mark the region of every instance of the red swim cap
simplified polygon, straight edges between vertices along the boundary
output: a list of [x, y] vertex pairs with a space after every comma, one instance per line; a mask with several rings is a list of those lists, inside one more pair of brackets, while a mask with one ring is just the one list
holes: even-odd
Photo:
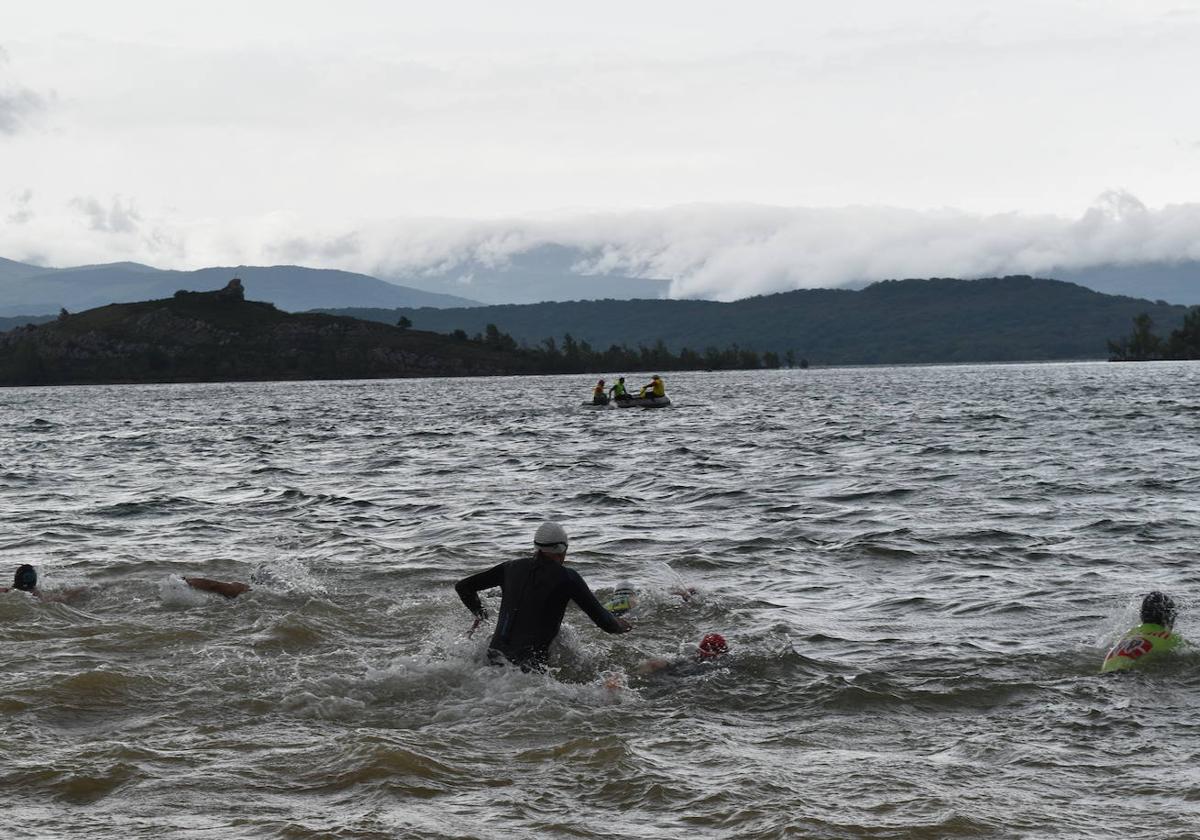
[[722, 635], [716, 633], [712, 633], [703, 637], [699, 646], [699, 654], [702, 659], [714, 658], [728, 652], [728, 646], [726, 640]]

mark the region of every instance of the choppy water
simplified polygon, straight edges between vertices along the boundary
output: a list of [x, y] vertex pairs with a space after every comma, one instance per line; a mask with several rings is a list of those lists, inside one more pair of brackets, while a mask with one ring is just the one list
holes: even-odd
[[[1098, 676], [1103, 648], [1133, 621], [1139, 593], [1161, 587], [1192, 603], [1200, 528], [1200, 364], [845, 369], [668, 376], [672, 410], [584, 410], [589, 377], [0, 390], [0, 572], [34, 562], [49, 593], [85, 586], [78, 600], [48, 604], [19, 593], [0, 594], [0, 836], [132, 838], [885, 837], [1195, 837], [1200, 829], [1200, 655], [1188, 649], [1144, 673]], [[556, 650], [557, 677], [490, 669], [451, 586], [457, 578], [523, 552], [542, 517], [561, 518], [573, 536], [570, 561], [597, 590], [628, 577], [644, 591], [633, 634], [607, 637], [572, 609]], [[725, 633], [734, 652], [719, 665], [648, 677], [631, 673], [644, 658], [687, 654], [708, 631]], [[186, 573], [254, 582], [254, 591], [232, 602], [186, 590], [171, 576]], [[1178, 629], [1196, 637], [1197, 617], [1185, 609]], [[681, 583], [699, 590], [690, 604], [670, 594]]]

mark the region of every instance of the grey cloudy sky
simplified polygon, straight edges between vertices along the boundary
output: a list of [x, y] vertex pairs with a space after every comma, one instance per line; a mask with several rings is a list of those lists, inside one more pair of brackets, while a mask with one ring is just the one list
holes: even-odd
[[59, 264], [132, 259], [166, 267], [289, 261], [383, 273], [504, 255], [542, 241], [561, 241], [597, 251], [598, 266], [674, 277], [677, 293], [722, 296], [883, 276], [972, 274], [1119, 259], [1200, 257], [1200, 112], [1192, 89], [1200, 73], [1200, 0], [939, 0], [811, 2], [443, 2], [150, 2], [68, 3], [48, 1], [6, 11], [0, 31], [0, 256]]

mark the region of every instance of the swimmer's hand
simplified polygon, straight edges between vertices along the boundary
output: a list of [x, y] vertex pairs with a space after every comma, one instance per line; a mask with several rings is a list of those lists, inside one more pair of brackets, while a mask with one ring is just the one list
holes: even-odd
[[629, 621], [624, 618], [619, 616], [615, 616], [617, 622], [621, 629], [621, 633], [629, 632], [633, 629], [633, 625]]
[[615, 692], [626, 687], [626, 681], [624, 673], [618, 671], [604, 674], [603, 686], [610, 691]]
[[475, 614], [475, 619], [470, 629], [467, 631], [466, 636], [469, 639], [473, 637], [473, 634], [484, 620], [488, 618], [487, 610], [482, 608]]

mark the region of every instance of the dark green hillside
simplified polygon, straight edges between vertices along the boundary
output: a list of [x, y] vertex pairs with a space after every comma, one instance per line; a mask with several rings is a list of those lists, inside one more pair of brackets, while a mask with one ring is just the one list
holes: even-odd
[[529, 359], [514, 351], [455, 340], [447, 336], [329, 315], [284, 313], [268, 303], [244, 301], [239, 280], [216, 292], [178, 292], [173, 298], [129, 304], [114, 304], [0, 334], [0, 385], [120, 382], [170, 382], [479, 375], [518, 373], [533, 369]]
[[803, 290], [724, 303], [685, 300], [593, 301], [483, 307], [450, 310], [416, 309], [388, 310], [325, 310], [394, 323], [403, 314], [418, 328], [447, 333], [460, 328], [472, 335], [483, 331], [489, 322], [531, 346], [550, 336], [568, 335], [597, 347], [651, 345], [659, 338], [672, 350], [732, 345], [806, 358], [818, 364], [917, 363], [1105, 358], [1108, 338], [1125, 332], [1133, 317], [1144, 311], [1166, 330], [1179, 325], [1187, 308], [1094, 292], [1074, 284], [1022, 276], [967, 281], [954, 279], [886, 281], [858, 290]]

